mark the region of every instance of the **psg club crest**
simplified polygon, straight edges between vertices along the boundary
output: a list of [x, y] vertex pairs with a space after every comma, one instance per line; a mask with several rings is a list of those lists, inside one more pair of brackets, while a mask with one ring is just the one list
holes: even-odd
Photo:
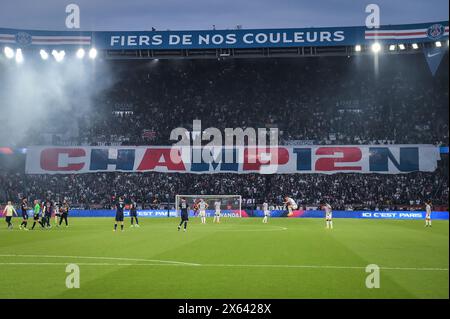
[[32, 36], [29, 34], [25, 32], [19, 32], [16, 36], [16, 42], [21, 45], [23, 46], [27, 46], [31, 44], [32, 42]]
[[427, 29], [427, 36], [431, 39], [436, 40], [434, 39], [439, 39], [444, 33], [444, 26], [440, 24], [434, 24]]

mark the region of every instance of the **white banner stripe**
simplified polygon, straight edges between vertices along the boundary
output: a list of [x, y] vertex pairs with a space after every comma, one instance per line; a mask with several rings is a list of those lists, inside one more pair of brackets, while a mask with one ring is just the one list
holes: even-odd
[[402, 30], [379, 30], [375, 29], [373, 30], [366, 30], [365, 33], [408, 33], [425, 32], [426, 34], [427, 30], [428, 29], [420, 29]]
[[63, 45], [61, 44], [68, 45], [85, 44], [89, 44], [92, 42], [88, 41], [57, 41], [59, 42], [54, 41], [48, 42], [50, 41], [42, 41], [36, 42], [38, 41], [33, 41], [33, 44], [48, 45]]
[[41, 39], [45, 40], [54, 39], [81, 39], [90, 40], [91, 38], [91, 36], [32, 36], [32, 39]]
[[91, 40], [89, 38], [88, 40], [82, 39], [64, 39], [58, 40], [60, 39], [55, 40], [47, 39], [43, 39], [41, 40], [33, 40], [33, 43], [37, 43], [46, 42], [50, 43], [63, 42], [91, 42]]
[[427, 38], [427, 35], [422, 35], [424, 36], [396, 36], [395, 39], [416, 39]]
[[364, 35], [369, 36], [394, 36], [392, 37], [401, 36], [419, 36], [423, 35], [425, 36], [428, 34], [425, 32], [421, 32], [419, 33], [413, 32], [409, 33], [367, 33]]
[[420, 39], [428, 37], [426, 35], [422, 36], [383, 36], [379, 35], [381, 36], [366, 36], [365, 39], [390, 39], [394, 40], [407, 39]]
[[378, 39], [380, 40], [391, 39], [395, 39], [395, 37], [387, 36], [366, 36], [365, 38], [369, 40], [374, 40]]

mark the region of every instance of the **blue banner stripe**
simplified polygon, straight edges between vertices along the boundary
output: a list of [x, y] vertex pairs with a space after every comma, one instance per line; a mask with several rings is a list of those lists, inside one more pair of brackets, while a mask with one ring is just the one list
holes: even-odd
[[134, 49], [153, 49], [157, 50], [178, 49], [244, 48], [281, 47], [324, 46], [349, 46], [369, 44], [378, 41], [391, 44], [399, 43], [424, 42], [435, 41], [441, 39], [448, 39], [448, 20], [429, 23], [383, 26], [377, 29], [368, 29], [364, 27], [332, 27], [310, 28], [262, 29], [175, 31], [122, 31], [112, 32], [48, 31], [5, 29], [0, 29], [0, 44], [24, 47], [28, 46], [43, 47], [65, 47], [94, 46], [102, 50], [111, 49], [127, 50]]

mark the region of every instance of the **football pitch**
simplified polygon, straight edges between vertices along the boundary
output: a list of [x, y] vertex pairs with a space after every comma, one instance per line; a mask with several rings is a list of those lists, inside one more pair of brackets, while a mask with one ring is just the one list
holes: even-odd
[[[325, 223], [323, 219], [274, 218], [264, 225], [259, 218], [222, 218], [221, 224], [213, 224], [209, 218], [206, 225], [200, 224], [199, 218], [191, 218], [187, 232], [177, 231], [178, 218], [140, 218], [141, 228], [130, 228], [129, 220], [125, 220], [125, 232], [113, 232], [113, 218], [71, 218], [69, 228], [53, 228], [49, 230], [22, 231], [18, 229], [19, 219], [15, 218], [13, 231], [7, 230], [3, 220], [0, 226], [0, 298], [224, 298], [449, 298], [449, 221], [433, 221], [433, 228], [424, 228], [424, 220], [388, 220], [334, 219], [334, 230], [325, 229]], [[369, 263], [380, 266], [380, 288], [366, 288], [366, 267]], [[80, 288], [67, 289], [67, 264], [78, 264], [80, 272]]]

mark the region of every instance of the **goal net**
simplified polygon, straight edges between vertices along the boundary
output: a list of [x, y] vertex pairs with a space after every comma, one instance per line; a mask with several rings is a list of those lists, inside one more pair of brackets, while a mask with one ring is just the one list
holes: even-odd
[[208, 208], [206, 210], [206, 216], [214, 216], [216, 208], [216, 202], [220, 203], [221, 216], [226, 217], [242, 217], [242, 199], [241, 195], [176, 195], [175, 200], [175, 209], [178, 217], [180, 214], [180, 202], [183, 197], [189, 206], [189, 214], [198, 214], [198, 211], [194, 210], [195, 204], [197, 204], [201, 199], [208, 204]]

